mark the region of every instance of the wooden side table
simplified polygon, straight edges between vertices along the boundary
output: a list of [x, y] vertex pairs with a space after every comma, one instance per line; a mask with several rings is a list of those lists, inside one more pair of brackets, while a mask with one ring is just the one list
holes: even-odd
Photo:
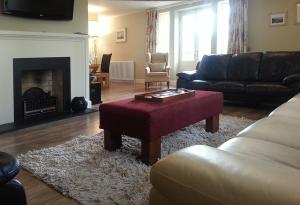
[[99, 82], [94, 82], [93, 84], [93, 81], [90, 85], [90, 99], [92, 103], [92, 105], [96, 104], [100, 104], [102, 103], [101, 96], [101, 83]]
[[90, 72], [91, 74], [96, 76], [97, 78], [97, 82], [100, 82], [102, 87], [106, 87], [109, 88], [109, 73], [99, 72], [97, 72], [99, 68], [100, 65], [98, 64], [92, 64], [89, 66]]
[[97, 76], [97, 81], [100, 82], [103, 87], [105, 87], [109, 88], [109, 73], [97, 72], [95, 74], [96, 78]]
[[97, 72], [99, 68], [99, 64], [91, 64], [89, 67], [91, 75], [92, 74], [93, 74]]

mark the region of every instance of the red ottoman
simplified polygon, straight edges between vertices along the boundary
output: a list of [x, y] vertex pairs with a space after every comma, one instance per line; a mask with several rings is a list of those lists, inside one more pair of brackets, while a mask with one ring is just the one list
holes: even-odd
[[219, 127], [219, 115], [223, 110], [223, 93], [204, 91], [196, 91], [195, 96], [170, 102], [162, 103], [135, 101], [133, 98], [104, 104], [100, 105], [100, 128], [104, 129], [104, 143], [105, 149], [112, 151], [121, 147], [122, 143], [121, 134], [136, 138], [141, 139], [141, 157], [143, 162], [149, 165], [153, 164], [160, 158], [161, 148], [161, 137], [182, 128], [203, 120], [206, 120], [206, 131], [211, 132], [216, 132]]

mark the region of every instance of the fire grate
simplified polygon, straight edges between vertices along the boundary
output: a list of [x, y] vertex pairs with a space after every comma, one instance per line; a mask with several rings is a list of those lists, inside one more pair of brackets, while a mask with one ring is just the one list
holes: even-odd
[[48, 113], [52, 113], [57, 111], [57, 98], [53, 96], [52, 96], [48, 93], [44, 92], [43, 89], [37, 87], [33, 87], [24, 92], [23, 96], [24, 112], [24, 117], [25, 119], [30, 118], [36, 116], [43, 115]]

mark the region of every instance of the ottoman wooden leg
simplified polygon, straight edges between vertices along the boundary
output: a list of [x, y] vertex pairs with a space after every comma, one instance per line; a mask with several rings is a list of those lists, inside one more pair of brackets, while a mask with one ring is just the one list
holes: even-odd
[[141, 145], [141, 156], [142, 162], [148, 165], [153, 165], [161, 156], [161, 138], [158, 138], [152, 141], [148, 141], [142, 140]]
[[206, 120], [206, 132], [209, 132], [214, 133], [218, 131], [219, 127], [219, 115], [216, 115], [207, 119]]
[[121, 147], [122, 145], [122, 143], [121, 134], [115, 133], [110, 132], [112, 131], [104, 130], [104, 147], [106, 150], [113, 151]]

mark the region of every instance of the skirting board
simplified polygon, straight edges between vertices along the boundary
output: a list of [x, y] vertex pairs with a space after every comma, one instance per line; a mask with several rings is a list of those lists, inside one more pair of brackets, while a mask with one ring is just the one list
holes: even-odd
[[92, 104], [91, 100], [90, 100], [86, 98], [85, 99], [87, 102], [87, 108], [91, 109], [92, 108]]
[[0, 134], [2, 134], [8, 132], [14, 131], [25, 128], [31, 127], [33, 126], [51, 122], [65, 119], [79, 116], [94, 113], [99, 111], [95, 109], [88, 108], [83, 112], [78, 113], [74, 113], [72, 112], [50, 117], [38, 120], [34, 120], [32, 121], [26, 122], [23, 124], [17, 125], [14, 123], [9, 123], [1, 125], [0, 126]]
[[83, 96], [89, 100], [89, 83], [88, 36], [84, 35], [48, 33], [44, 32], [30, 32], [8, 31], [0, 31], [0, 61], [1, 63], [0, 72], [1, 70], [0, 79], [1, 84], [0, 89], [1, 96], [0, 103], [0, 125], [14, 122], [14, 97], [13, 93], [14, 89], [13, 84], [13, 59], [18, 58], [34, 58], [57, 57], [70, 57], [71, 61], [70, 66], [71, 64], [71, 98], [79, 96]]

